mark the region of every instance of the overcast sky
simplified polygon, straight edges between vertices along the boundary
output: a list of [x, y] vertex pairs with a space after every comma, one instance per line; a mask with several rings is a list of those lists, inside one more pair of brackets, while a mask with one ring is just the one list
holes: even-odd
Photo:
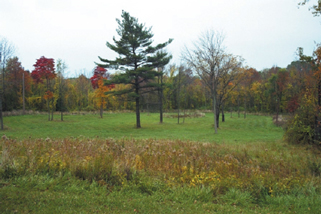
[[[106, 41], [112, 42], [112, 38], [116, 35], [117, 23], [114, 19], [121, 18], [122, 9], [126, 11], [148, 27], [152, 26], [155, 44], [166, 41], [170, 38], [175, 39], [167, 48], [173, 55], [172, 63], [179, 64], [181, 51], [184, 45], [188, 46], [199, 37], [202, 32], [210, 29], [220, 31], [225, 34], [225, 45], [231, 54], [243, 56], [247, 65], [260, 70], [274, 66], [285, 67], [297, 58], [295, 54], [297, 47], [303, 47], [306, 55], [311, 55], [315, 47], [315, 42], [321, 43], [321, 17], [313, 17], [307, 6], [298, 8], [298, 0], [183, 0], [165, 0], [161, 1], [139, 0], [26, 0], [0, 0], [0, 37], [6, 37], [16, 48], [16, 54], [25, 69], [32, 71], [35, 61], [42, 56], [49, 58], [62, 59], [67, 64], [70, 76], [78, 75], [85, 72], [88, 76], [95, 66], [94, 62], [99, 62], [98, 56], [109, 59], [114, 59], [116, 54], [106, 47]], [[310, 6], [317, 0], [311, 0]]]

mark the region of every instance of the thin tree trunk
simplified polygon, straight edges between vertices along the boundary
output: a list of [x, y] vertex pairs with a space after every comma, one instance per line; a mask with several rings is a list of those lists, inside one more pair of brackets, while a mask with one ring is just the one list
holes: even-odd
[[[50, 112], [49, 103], [49, 99], [47, 96], [47, 101], [48, 115], [48, 121], [50, 121]], [[47, 93], [49, 90], [49, 79], [46, 80], [47, 84]]]
[[276, 124], [278, 124], [279, 111], [280, 105], [280, 101], [279, 97], [277, 103], [276, 116]]
[[23, 115], [25, 115], [25, 85], [24, 72], [23, 74], [23, 89], [22, 87], [23, 93]]
[[219, 122], [220, 110], [218, 106], [217, 107], [216, 111], [217, 117], [216, 115], [217, 124], [217, 128], [219, 128]]
[[52, 103], [51, 116], [51, 121], [53, 121], [53, 117], [54, 109], [53, 105], [54, 103], [54, 98], [51, 99]]
[[214, 124], [215, 134], [217, 134], [218, 123], [217, 122], [216, 106], [216, 96], [214, 92], [212, 92], [213, 94], [213, 108], [214, 120]]
[[183, 121], [183, 125], [185, 122], [185, 118], [186, 114], [185, 116], [186, 108], [184, 108], [184, 112]]
[[160, 77], [161, 82], [161, 86], [159, 92], [160, 92], [159, 96], [160, 110], [160, 123], [163, 123], [163, 84], [162, 86], [163, 82], [163, 73]]
[[3, 125], [3, 121], [2, 108], [2, 98], [0, 98], [0, 114], [1, 126], [1, 130], [3, 130], [4, 129]]
[[237, 98], [238, 106], [238, 111], [237, 109], [238, 113], [238, 118], [240, 118], [240, 111], [239, 107], [240, 105], [239, 94]]
[[61, 121], [63, 121], [63, 111], [61, 111]]
[[6, 62], [3, 62], [2, 78], [3, 89], [2, 93], [3, 91], [2, 96], [2, 103], [4, 107], [4, 109], [6, 109], [5, 94], [5, 68], [4, 63]]
[[179, 125], [180, 111], [180, 71], [179, 69], [178, 78], [178, 93], [177, 98], [178, 112], [178, 123]]
[[206, 92], [205, 90], [205, 110], [207, 110], [206, 103], [206, 99], [207, 101], [206, 97], [207, 99]]
[[[4, 68], [3, 70], [3, 88], [2, 92], [0, 96], [1, 96], [0, 99], [0, 115], [1, 129], [1, 130], [5, 129], [3, 127], [3, 119], [2, 110], [3, 110], [2, 106], [2, 102], [4, 98]], [[0, 54], [0, 63], [2, 58], [1, 57], [1, 51]]]
[[244, 97], [244, 120], [246, 117], [246, 99]]
[[49, 99], [47, 99], [47, 103], [48, 113], [48, 121], [50, 121], [50, 112], [49, 103]]
[[318, 85], [318, 109], [317, 113], [315, 117], [315, 136], [317, 137], [315, 137], [318, 142], [320, 142], [321, 138], [321, 130], [319, 122], [321, 123], [320, 117], [320, 113], [319, 113], [321, 109], [321, 80], [319, 80]]
[[225, 122], [224, 107], [223, 101], [222, 103], [222, 122]]
[[103, 118], [103, 103], [101, 103], [100, 108], [100, 118]]

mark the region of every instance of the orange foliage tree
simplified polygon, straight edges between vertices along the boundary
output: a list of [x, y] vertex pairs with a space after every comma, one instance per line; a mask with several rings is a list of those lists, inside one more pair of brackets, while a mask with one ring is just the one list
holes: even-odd
[[110, 85], [104, 85], [104, 80], [107, 80], [109, 76], [106, 69], [98, 66], [96, 66], [95, 70], [94, 68], [94, 73], [92, 77], [89, 79], [91, 79], [92, 87], [97, 90], [95, 90], [95, 97], [97, 98], [97, 102], [100, 107], [100, 117], [103, 118], [103, 110], [106, 106], [107, 102], [106, 99], [108, 96], [106, 93], [112, 89], [115, 88], [114, 84]]

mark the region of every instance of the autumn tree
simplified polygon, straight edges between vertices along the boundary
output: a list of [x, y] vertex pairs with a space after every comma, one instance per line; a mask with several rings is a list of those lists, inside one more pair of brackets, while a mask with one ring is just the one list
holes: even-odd
[[[165, 109], [173, 109], [174, 107], [174, 96], [175, 92], [174, 91], [174, 87], [168, 87], [163, 90], [164, 104]], [[177, 70], [177, 67], [173, 64], [168, 66], [165, 72], [164, 82], [169, 85], [173, 86], [175, 83], [175, 74]]]
[[[207, 31], [200, 36], [197, 42], [195, 42], [193, 48], [189, 49], [186, 47], [183, 58], [190, 66], [194, 68], [198, 75], [202, 80], [211, 92], [211, 96], [213, 104], [214, 122], [215, 133], [217, 133], [220, 106], [221, 104], [218, 98], [218, 92], [221, 78], [230, 73], [233, 72], [240, 67], [240, 62], [236, 57], [231, 54], [227, 53], [225, 47], [223, 46], [224, 36], [218, 32], [212, 31]], [[228, 85], [229, 81], [226, 82]]]
[[6, 98], [7, 109], [9, 110], [18, 109], [22, 109], [23, 107], [23, 82], [26, 94], [29, 94], [31, 89], [30, 86], [31, 78], [29, 72], [25, 71], [20, 62], [19, 61], [18, 57], [14, 57], [9, 59], [8, 58], [6, 65], [6, 76], [7, 88], [5, 96], [7, 99]]
[[173, 41], [170, 38], [167, 42], [158, 44], [156, 46], [152, 46], [153, 41], [152, 39], [154, 35], [151, 31], [151, 28], [146, 28], [144, 24], [140, 24], [137, 18], [132, 17], [128, 12], [122, 11], [122, 20], [116, 19], [118, 26], [117, 33], [120, 39], [113, 38], [114, 44], [107, 42], [107, 47], [120, 55], [114, 60], [110, 60], [99, 57], [102, 63], [96, 63], [101, 67], [115, 67], [124, 71], [124, 72], [114, 76], [114, 77], [111, 81], [107, 81], [106, 84], [128, 84], [132, 86], [128, 89], [115, 92], [113, 94], [117, 95], [126, 94], [135, 99], [136, 109], [136, 127], [141, 128], [140, 117], [140, 98], [142, 93], [149, 92], [145, 89], [157, 88], [158, 84], [154, 81], [156, 76], [160, 75], [156, 68], [164, 67], [170, 60], [172, 56], [162, 50]]
[[93, 72], [93, 76], [90, 78], [92, 86], [95, 90], [95, 95], [97, 99], [98, 103], [100, 107], [100, 117], [103, 118], [103, 110], [106, 105], [107, 102], [106, 101], [107, 96], [106, 92], [110, 91], [111, 89], [115, 88], [114, 84], [108, 85], [104, 85], [104, 84], [103, 80], [107, 80], [109, 76], [106, 69], [98, 66], [96, 66]]
[[268, 85], [269, 83], [269, 92], [273, 98], [273, 102], [275, 107], [276, 117], [276, 121], [278, 124], [278, 118], [280, 110], [282, 99], [284, 95], [287, 85], [288, 77], [288, 73], [286, 69], [278, 69], [277, 73], [272, 75], [269, 80]]
[[[224, 111], [224, 104], [230, 94], [241, 81], [246, 77], [246, 73], [241, 67], [243, 59], [239, 57], [236, 57], [231, 55], [227, 55], [226, 58], [228, 58], [227, 64], [225, 68], [225, 69], [222, 70], [221, 75], [218, 82], [218, 88], [217, 92], [218, 96], [217, 98], [218, 102], [218, 108], [222, 113], [222, 122], [226, 121], [225, 120]], [[217, 112], [217, 124], [219, 128], [219, 112]]]
[[[50, 122], [50, 100], [52, 104], [52, 112], [54, 109], [53, 103], [54, 95], [53, 91], [52, 82], [56, 76], [54, 63], [54, 59], [51, 58], [47, 58], [43, 56], [41, 58], [37, 59], [36, 63], [33, 66], [36, 68], [32, 71], [31, 76], [35, 83], [44, 83], [46, 86], [46, 91], [44, 97], [44, 98], [47, 102], [48, 115], [48, 119]], [[44, 82], [45, 79], [45, 84]]]
[[301, 48], [298, 49], [298, 53], [300, 57], [300, 60], [309, 63], [311, 67], [310, 72], [305, 72], [305, 88], [298, 99], [298, 106], [295, 111], [293, 117], [289, 121], [287, 125], [287, 130], [285, 136], [288, 141], [292, 143], [304, 143], [320, 145], [321, 139], [321, 121], [320, 117], [321, 105], [321, 47], [319, 44], [317, 48], [314, 52], [312, 56], [307, 56], [303, 54], [303, 49]]

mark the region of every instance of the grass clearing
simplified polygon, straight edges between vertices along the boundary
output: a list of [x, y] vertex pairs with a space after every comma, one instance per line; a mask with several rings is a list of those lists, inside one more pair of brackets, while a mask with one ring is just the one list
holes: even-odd
[[261, 141], [266, 142], [273, 142], [282, 138], [283, 132], [282, 128], [274, 126], [271, 117], [248, 115], [246, 119], [234, 117], [233, 118], [227, 117], [225, 122], [220, 122], [219, 134], [214, 134], [213, 123], [213, 113], [206, 113], [205, 117], [197, 118], [186, 118], [184, 123], [177, 124], [177, 118], [165, 118], [163, 124], [159, 124], [159, 114], [153, 113], [152, 114], [142, 113], [141, 117], [142, 125], [141, 129], [135, 129], [135, 113], [117, 113], [115, 114], [105, 114], [103, 119], [99, 119], [99, 115], [66, 115], [63, 122], [58, 120], [52, 121], [47, 121], [47, 115], [29, 115], [14, 117], [5, 117], [4, 122], [6, 130], [0, 132], [10, 138], [25, 139], [30, 137], [35, 138], [44, 138], [61, 139], [71, 137], [77, 137], [81, 135], [86, 137], [93, 138], [97, 137], [102, 138], [114, 138], [118, 139], [124, 137], [128, 138], [143, 139], [149, 138], [158, 139], [176, 139], [205, 142], [230, 143], [244, 143]]

